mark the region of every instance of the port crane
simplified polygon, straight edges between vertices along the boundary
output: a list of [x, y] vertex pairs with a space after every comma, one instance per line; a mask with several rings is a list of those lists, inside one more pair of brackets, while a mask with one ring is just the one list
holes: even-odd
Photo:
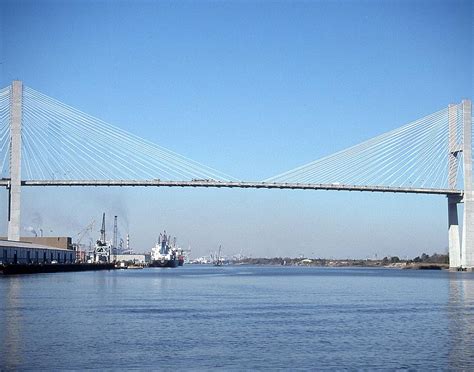
[[81, 260], [81, 243], [85, 236], [90, 232], [92, 232], [96, 221], [93, 219], [87, 226], [76, 235], [76, 241], [77, 242], [73, 243], [73, 248], [76, 252], [76, 260]]

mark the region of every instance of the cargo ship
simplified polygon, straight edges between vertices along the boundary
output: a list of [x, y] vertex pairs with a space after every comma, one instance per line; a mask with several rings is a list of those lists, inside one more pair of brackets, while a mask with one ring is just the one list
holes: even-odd
[[[176, 237], [172, 240], [170, 235], [167, 235], [165, 230], [164, 233], [159, 235], [157, 242], [151, 251], [151, 261], [149, 265], [151, 267], [169, 267], [174, 268], [180, 266], [181, 256], [179, 253], [179, 249], [176, 244]], [[184, 264], [184, 257], [183, 262]]]
[[185, 261], [185, 257], [182, 251], [179, 251], [178, 254], [178, 266], [183, 266]]

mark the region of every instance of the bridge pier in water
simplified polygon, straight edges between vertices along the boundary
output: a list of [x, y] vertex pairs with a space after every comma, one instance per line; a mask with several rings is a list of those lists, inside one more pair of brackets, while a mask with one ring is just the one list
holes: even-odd
[[457, 268], [461, 267], [461, 248], [459, 224], [458, 213], [458, 204], [460, 201], [459, 197], [448, 196], [448, 224], [449, 256], [449, 260], [450, 268], [457, 270]]

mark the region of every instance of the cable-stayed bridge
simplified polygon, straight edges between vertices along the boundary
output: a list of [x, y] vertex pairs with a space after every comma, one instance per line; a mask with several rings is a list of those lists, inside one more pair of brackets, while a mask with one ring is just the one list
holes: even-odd
[[[446, 195], [448, 200], [448, 225], [450, 264], [452, 268], [474, 269], [474, 205], [472, 173], [472, 106], [470, 100], [465, 100], [362, 143], [289, 171], [261, 181], [242, 181], [131, 134], [23, 85], [20, 81], [14, 81], [12, 85], [0, 90], [0, 163], [2, 174], [0, 185], [9, 189], [8, 236], [10, 240], [20, 240], [20, 202], [21, 188], [28, 186], [140, 186], [185, 187], [263, 188], [383, 192]], [[459, 203], [464, 203], [464, 220], [461, 238], [457, 208]]]

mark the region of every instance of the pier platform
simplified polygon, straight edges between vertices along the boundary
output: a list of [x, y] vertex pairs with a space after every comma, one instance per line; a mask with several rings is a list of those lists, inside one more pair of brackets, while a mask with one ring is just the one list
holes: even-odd
[[58, 264], [9, 264], [0, 266], [0, 273], [4, 275], [26, 274], [45, 273], [67, 272], [84, 271], [111, 270], [115, 270], [115, 265], [112, 263], [102, 263], [96, 264], [78, 263]]

